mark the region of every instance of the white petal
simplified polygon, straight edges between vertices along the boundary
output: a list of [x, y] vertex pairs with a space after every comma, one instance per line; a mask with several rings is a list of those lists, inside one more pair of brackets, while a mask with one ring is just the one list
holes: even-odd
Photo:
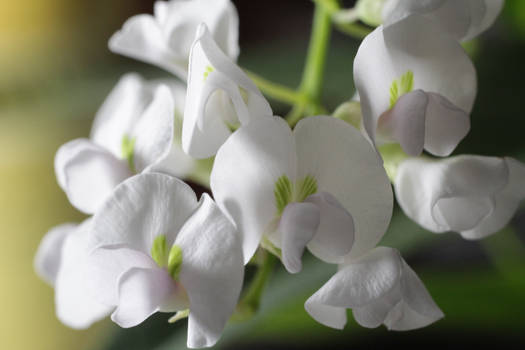
[[136, 74], [126, 74], [120, 80], [110, 93], [103, 104], [98, 111], [93, 124], [90, 137], [94, 143], [110, 151], [115, 157], [122, 157], [122, 140], [124, 136], [128, 136], [133, 126], [148, 104], [151, 101], [152, 93], [140, 76]]
[[243, 126], [230, 137], [218, 151], [211, 175], [211, 188], [218, 205], [232, 218], [243, 238], [243, 249], [245, 262], [249, 261], [257, 249], [262, 236], [271, 222], [278, 215], [274, 195], [275, 184], [279, 177], [286, 175], [293, 181], [295, 174], [296, 158], [294, 141], [292, 133], [286, 122], [280, 118], [274, 117], [257, 119], [247, 126]]
[[439, 94], [433, 93], [428, 93], [428, 105], [426, 111], [425, 141], [424, 148], [430, 153], [434, 155], [444, 157], [450, 155], [462, 139], [467, 135], [470, 130], [470, 119], [468, 113], [456, 107], [444, 97]]
[[[263, 116], [272, 116], [271, 108], [254, 83], [247, 77], [243, 71], [222, 52], [213, 39], [206, 26], [202, 24], [198, 29], [197, 36], [191, 50], [188, 81], [188, 93], [185, 107], [182, 144], [184, 151], [196, 158], [207, 158], [213, 156], [221, 145], [230, 134], [225, 122], [232, 118], [220, 109], [208, 107], [209, 101], [213, 100], [214, 94], [219, 91], [226, 94], [233, 105], [236, 115], [236, 119], [243, 124], [247, 124], [250, 120]], [[243, 97], [241, 91], [245, 93]]]
[[394, 249], [382, 247], [378, 247], [358, 259], [346, 264], [320, 289], [309, 299], [309, 303], [316, 303], [336, 307], [343, 307], [348, 308], [361, 307], [388, 294], [398, 282], [401, 275], [401, 259], [399, 253]]
[[401, 20], [412, 14], [421, 14], [441, 27], [445, 31], [454, 36], [457, 40], [464, 41], [472, 39], [491, 26], [502, 9], [503, 4], [503, 0], [429, 0], [425, 1], [417, 0], [392, 0], [387, 2], [383, 12], [383, 16], [386, 26]]
[[294, 202], [287, 205], [284, 210], [278, 228], [282, 235], [282, 262], [289, 273], [297, 273], [301, 271], [302, 267], [302, 256], [306, 245], [310, 242], [317, 231], [320, 223], [320, 210], [317, 205], [310, 203], [298, 203]]
[[403, 309], [402, 317], [397, 320], [395, 324], [387, 325], [388, 328], [394, 330], [410, 330], [424, 327], [440, 319], [445, 315], [435, 303], [422, 282], [413, 270], [403, 260], [403, 269], [401, 283], [401, 291], [403, 299], [403, 304], [407, 305]]
[[[484, 0], [485, 9], [482, 12], [482, 17], [472, 21], [469, 30], [462, 40], [465, 41], [472, 39], [480, 34], [491, 26], [492, 26], [494, 22], [500, 13], [502, 9], [504, 4], [504, 0]], [[468, 0], [471, 8], [478, 6], [477, 1], [473, 0]]]
[[77, 229], [78, 224], [66, 223], [55, 227], [48, 231], [40, 243], [34, 259], [34, 267], [36, 272], [40, 278], [52, 286], [54, 286], [56, 278], [61, 262], [62, 249], [65, 238]]
[[368, 328], [375, 328], [381, 325], [390, 317], [394, 316], [395, 312], [393, 314], [391, 310], [395, 309], [398, 304], [402, 303], [399, 284], [401, 283], [398, 282], [389, 293], [386, 294], [382, 297], [368, 304], [361, 307], [352, 308], [352, 313], [357, 323], [362, 326]]
[[[379, 246], [366, 255], [356, 260], [348, 262], [317, 292], [308, 300], [306, 305], [314, 305], [313, 314], [314, 319], [317, 315], [323, 316], [323, 307], [325, 314], [329, 311], [331, 307], [352, 308], [356, 321], [364, 327], [375, 328], [384, 323], [388, 329], [397, 330], [406, 330], [420, 328], [434, 322], [444, 315], [436, 305], [420, 280], [404, 261], [397, 250]], [[320, 322], [326, 324], [320, 317]], [[328, 322], [332, 321], [328, 317]]]
[[337, 200], [333, 195], [325, 192], [321, 192], [307, 197], [306, 202], [313, 203], [317, 205], [320, 211], [320, 225], [312, 241], [308, 242], [308, 249], [316, 256], [322, 260], [329, 262], [337, 262], [343, 256], [349, 253], [354, 243], [354, 222], [352, 216]]
[[142, 61], [156, 65], [185, 80], [187, 73], [187, 57], [181, 57], [176, 55], [170, 49], [160, 26], [153, 16], [147, 15], [138, 15], [130, 18], [124, 24], [122, 29], [114, 34], [109, 41], [109, 49], [113, 52], [128, 56]]
[[423, 150], [425, 142], [426, 112], [429, 100], [428, 95], [421, 90], [415, 90], [400, 97], [392, 109], [384, 113], [378, 121], [378, 128], [380, 133], [390, 134], [393, 139], [400, 144], [404, 152], [412, 156], [418, 156]]
[[177, 292], [176, 283], [165, 269], [157, 268], [133, 268], [124, 273], [119, 280], [119, 297], [118, 306], [111, 316], [111, 319], [120, 326], [124, 328], [133, 327], [141, 323], [154, 313], [159, 311], [161, 305], [173, 294]]
[[[312, 117], [301, 120], [294, 129], [294, 134], [296, 139], [298, 163], [297, 176], [298, 180], [310, 174], [317, 180], [318, 192], [327, 192], [334, 196], [337, 200], [352, 216], [355, 228], [355, 241], [350, 253], [350, 257], [357, 257], [371, 249], [376, 245], [385, 233], [391, 218], [393, 203], [393, 196], [391, 186], [380, 159], [370, 144], [357, 130], [347, 123], [331, 117]], [[266, 163], [261, 159], [262, 164]]]
[[61, 322], [72, 328], [79, 329], [87, 328], [93, 323], [109, 315], [112, 308], [97, 301], [90, 295], [88, 286], [95, 276], [91, 275], [87, 268], [88, 244], [88, 237], [90, 233], [91, 220], [86, 220], [80, 225], [76, 231], [68, 235], [64, 242], [61, 263], [56, 279], [55, 290], [55, 300], [57, 316]]
[[[388, 13], [384, 12], [385, 22], [385, 26], [399, 21], [404, 19], [412, 14], [418, 14], [423, 15], [440, 27], [441, 30], [446, 31], [455, 38], [459, 40], [466, 34], [470, 26], [471, 20], [471, 10], [468, 1], [462, 0], [432, 0], [428, 1], [414, 0], [402, 0], [400, 1], [394, 1], [396, 6], [389, 5]], [[483, 7], [482, 1], [474, 0]]]
[[506, 185], [508, 178], [508, 170], [504, 161], [498, 158], [474, 156], [460, 156], [437, 161], [432, 161], [420, 159], [410, 159], [405, 161], [399, 166], [395, 184], [397, 198], [401, 207], [409, 217], [428, 230], [439, 233], [450, 230], [459, 231], [467, 231], [469, 227], [473, 228], [494, 210], [496, 193]]
[[99, 248], [92, 250], [88, 257], [88, 261], [86, 269], [91, 277], [88, 287], [88, 291], [95, 299], [104, 304], [108, 305], [117, 306], [119, 301], [119, 278], [125, 273], [133, 268], [154, 268], [156, 266], [151, 257], [146, 253], [131, 249], [125, 246], [111, 246], [109, 247]]
[[185, 178], [189, 176], [193, 171], [197, 165], [196, 160], [185, 153], [182, 149], [180, 144], [174, 143], [171, 148], [168, 154], [165, 155], [159, 162], [155, 163], [148, 167], [144, 170], [148, 172], [153, 172], [160, 173], [180, 178]]
[[317, 303], [309, 298], [305, 303], [305, 309], [312, 318], [314, 318], [318, 322], [328, 327], [342, 330], [347, 322], [346, 309], [343, 307], [334, 307]]
[[403, 20], [395, 23], [385, 28], [379, 27], [364, 39], [359, 49], [354, 62], [354, 72], [355, 82], [361, 101], [364, 126], [371, 139], [375, 141], [376, 130], [379, 117], [390, 108], [390, 88], [393, 82], [409, 71], [413, 72], [413, 90], [420, 89], [427, 93], [437, 93], [444, 97], [455, 107], [451, 112], [455, 113], [456, 109], [460, 109], [470, 114], [476, 93], [476, 76], [474, 66], [460, 44], [447, 34], [435, 23], [417, 15], [411, 15]]
[[223, 50], [231, 59], [236, 61], [240, 50], [238, 40], [239, 22], [238, 13], [233, 3], [228, 0], [227, 3], [227, 9], [223, 15], [219, 20], [217, 26], [212, 30], [216, 41]]
[[112, 154], [88, 140], [84, 139], [77, 139], [67, 143], [60, 147], [55, 157], [55, 170], [58, 182], [60, 186], [65, 192], [71, 204], [81, 211], [88, 214], [94, 213], [111, 193], [116, 186], [130, 176], [131, 173], [126, 162], [116, 158]]
[[480, 239], [497, 232], [504, 228], [509, 222], [517, 211], [519, 204], [525, 197], [525, 165], [522, 163], [512, 158], [506, 157], [504, 159], [509, 171], [509, 175], [508, 182], [504, 189], [499, 192], [495, 195], [494, 209], [491, 214], [479, 223], [475, 228], [461, 232], [462, 236], [467, 239]]
[[157, 235], [166, 235], [168, 246], [172, 244], [177, 234], [187, 219], [193, 212], [197, 206], [197, 201], [193, 190], [181, 180], [162, 174], [145, 173], [132, 177], [117, 187], [112, 195], [93, 218], [92, 247], [126, 245], [130, 248], [149, 254], [153, 241]]
[[174, 116], [175, 108], [172, 94], [169, 88], [165, 85], [161, 85], [154, 90], [153, 99], [136, 124], [133, 129], [131, 137], [135, 138], [134, 149], [134, 163], [137, 171], [142, 171], [147, 167], [160, 161], [166, 157], [170, 151], [173, 143], [174, 133]]
[[216, 343], [226, 323], [232, 314], [237, 304], [242, 285], [244, 271], [241, 244], [241, 240], [234, 226], [206, 193], [201, 199], [199, 208], [188, 220], [177, 237], [175, 244], [181, 247], [183, 254], [180, 275], [180, 281], [186, 290], [190, 301], [190, 310], [188, 328], [188, 348], [210, 347]]

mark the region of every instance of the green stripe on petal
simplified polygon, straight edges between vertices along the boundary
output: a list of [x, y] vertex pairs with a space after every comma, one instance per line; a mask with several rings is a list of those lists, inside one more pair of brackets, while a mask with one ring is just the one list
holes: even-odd
[[291, 202], [302, 202], [310, 195], [317, 193], [318, 190], [317, 185], [317, 180], [311, 175], [307, 175], [302, 179], [295, 182], [295, 185], [286, 175], [282, 175], [275, 183], [274, 194], [278, 216], [282, 215], [284, 208]]
[[278, 215], [280, 216], [286, 206], [292, 199], [293, 189], [293, 185], [288, 176], [284, 175], [280, 176], [275, 184], [274, 190], [274, 194], [277, 210]]
[[182, 249], [181, 247], [177, 245], [173, 245], [170, 250], [168, 260], [168, 271], [173, 278], [173, 279], [177, 280], [179, 274], [182, 267], [182, 262], [183, 256]]
[[298, 190], [296, 196], [296, 201], [298, 202], [302, 202], [309, 196], [316, 193], [318, 189], [317, 187], [317, 183], [316, 179], [312, 176], [311, 175], [307, 175], [306, 177], [301, 180], [297, 181], [296, 186]]
[[121, 146], [121, 150], [122, 156], [126, 161], [127, 159], [128, 165], [129, 167], [132, 172], [137, 172], [135, 171], [134, 158], [134, 148], [136, 140], [136, 138], [131, 138], [127, 135], [124, 135], [122, 139]]
[[405, 94], [413, 90], [414, 82], [414, 76], [413, 72], [409, 70], [398, 79], [393, 81], [390, 87], [390, 108], [392, 108], [400, 97]]
[[206, 66], [204, 74], [204, 81], [208, 78], [209, 74], [214, 71], [214, 68], [212, 66], [208, 65], [209, 66]]
[[157, 264], [159, 267], [163, 267], [166, 265], [167, 259], [166, 236], [164, 235], [158, 235], [154, 240], [152, 247], [150, 252], [153, 259]]

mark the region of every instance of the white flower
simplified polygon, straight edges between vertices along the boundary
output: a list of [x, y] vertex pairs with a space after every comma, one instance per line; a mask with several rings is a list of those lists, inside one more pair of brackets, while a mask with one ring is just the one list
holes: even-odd
[[188, 82], [188, 90], [184, 115], [182, 146], [186, 153], [196, 158], [207, 158], [213, 156], [231, 133], [231, 129], [239, 124], [245, 125], [255, 118], [272, 115], [272, 109], [253, 82], [246, 75], [243, 71], [222, 52], [213, 39], [205, 24], [202, 24], [198, 29], [196, 38], [191, 49]]
[[401, 144], [404, 151], [410, 155], [419, 155], [424, 149], [437, 156], [448, 156], [471, 129], [469, 116], [476, 93], [476, 74], [472, 63], [458, 42], [434, 23], [418, 15], [412, 15], [385, 28], [380, 26], [364, 39], [359, 49], [354, 62], [354, 74], [356, 87], [360, 97], [364, 126], [369, 136], [377, 145], [394, 142]]
[[65, 192], [71, 204], [84, 213], [92, 214], [109, 195], [116, 185], [137, 172], [141, 172], [164, 160], [169, 154], [172, 147], [174, 130], [174, 101], [170, 90], [166, 85], [150, 86], [144, 83], [140, 77], [132, 74], [123, 77], [110, 94], [97, 114], [91, 132], [90, 139], [77, 139], [62, 145], [55, 156], [55, 171], [59, 185]]
[[139, 324], [155, 312], [178, 312], [175, 319], [189, 312], [188, 335], [188, 347], [209, 347], [215, 343], [236, 306], [243, 280], [243, 263], [240, 239], [232, 223], [222, 213], [209, 196], [204, 195], [198, 203], [195, 194], [188, 185], [177, 179], [166, 175], [148, 173], [137, 175], [121, 184], [94, 217], [91, 244], [94, 248], [90, 258], [90, 264], [95, 272], [90, 275], [93, 292], [100, 301], [115, 308], [111, 319], [122, 327], [131, 327]]
[[64, 224], [51, 229], [42, 240], [35, 257], [35, 269], [40, 277], [55, 288], [55, 304], [57, 316], [61, 322], [70, 327], [77, 329], [87, 328], [93, 323], [109, 315], [111, 308], [97, 301], [89, 292], [85, 277], [89, 275], [89, 269], [86, 263], [88, 255], [88, 241], [91, 225], [91, 219], [87, 219], [81, 225], [71, 224]]
[[399, 166], [395, 182], [395, 188], [398, 202], [406, 215], [426, 229], [437, 233], [452, 231], [459, 232], [465, 239], [480, 239], [498, 231], [505, 227], [515, 213], [521, 200], [525, 198], [525, 165], [512, 158], [505, 158], [474, 156], [458, 156], [438, 161], [423, 159], [408, 159]]
[[418, 14], [422, 15], [438, 24], [443, 31], [447, 31], [458, 40], [463, 41], [469, 40], [480, 34], [491, 26], [501, 11], [504, 1], [502, 0], [427, 0], [423, 1], [419, 0], [387, 0], [382, 11], [382, 15], [385, 26], [395, 23], [403, 19], [412, 14]]
[[383, 324], [390, 330], [404, 331], [424, 327], [442, 318], [443, 314], [434, 302], [423, 284], [412, 269], [405, 262], [397, 250], [385, 247], [377, 247], [359, 258], [341, 265], [339, 271], [320, 289], [305, 302], [305, 310], [317, 321], [327, 326], [338, 329], [343, 329], [346, 323], [346, 309], [350, 308], [357, 323], [368, 328], [374, 328]]
[[392, 210], [392, 191], [381, 162], [371, 146], [359, 132], [346, 122], [330, 117], [312, 117], [300, 120], [293, 132], [283, 119], [276, 117], [269, 117], [255, 120], [235, 132], [218, 151], [211, 176], [211, 188], [219, 206], [232, 217], [242, 235], [245, 264], [250, 260], [260, 243], [278, 254], [288, 271], [295, 273], [301, 270], [301, 257], [305, 246], [315, 255], [326, 262], [341, 263], [344, 255], [358, 256], [376, 245], [387, 228]]
[[148, 82], [148, 86], [154, 87], [163, 84], [170, 88], [174, 101], [175, 110], [174, 115], [174, 136], [172, 146], [170, 152], [156, 163], [147, 168], [149, 172], [158, 172], [177, 177], [181, 179], [186, 178], [190, 178], [204, 184], [209, 183], [209, 171], [211, 171], [211, 165], [206, 175], [198, 179], [200, 168], [208, 168], [204, 161], [195, 159], [184, 152], [182, 148], [182, 135], [183, 117], [185, 105], [186, 93], [186, 85], [172, 79], [161, 79]]
[[191, 45], [195, 37], [196, 29], [201, 23], [205, 23], [211, 31], [214, 38], [221, 48], [232, 60], [236, 60], [239, 52], [238, 41], [238, 16], [234, 5], [228, 0], [173, 0], [169, 1], [156, 1], [154, 8], [154, 16], [143, 14], [134, 16], [127, 20], [122, 29], [113, 35], [109, 42], [109, 47], [111, 51], [159, 66], [184, 80], [186, 79], [188, 68], [188, 59]]

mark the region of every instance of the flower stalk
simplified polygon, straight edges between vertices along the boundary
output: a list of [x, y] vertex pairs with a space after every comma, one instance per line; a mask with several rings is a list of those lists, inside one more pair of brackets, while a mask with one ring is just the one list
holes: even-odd
[[259, 309], [262, 296], [266, 285], [273, 271], [277, 258], [273, 255], [261, 249], [262, 258], [259, 264], [258, 269], [245, 293], [238, 305], [235, 313], [232, 318], [236, 321], [243, 321], [249, 319], [254, 316]]
[[[299, 91], [308, 97], [308, 104], [296, 104], [288, 117], [289, 124], [293, 126], [303, 117], [305, 113], [314, 115], [318, 114], [324, 110], [321, 104], [321, 98], [326, 62], [332, 27], [331, 17], [330, 12], [325, 5], [315, 1], [315, 8], [312, 32], [303, 75]], [[328, 1], [331, 3], [337, 5], [335, 1]]]

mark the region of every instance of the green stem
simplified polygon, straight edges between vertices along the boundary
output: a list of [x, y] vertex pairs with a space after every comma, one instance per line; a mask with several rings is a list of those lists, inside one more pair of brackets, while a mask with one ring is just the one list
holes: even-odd
[[302, 81], [300, 90], [304, 92], [312, 102], [316, 103], [320, 102], [326, 60], [331, 32], [331, 17], [325, 7], [316, 3], [313, 22], [313, 28]]
[[278, 101], [286, 103], [292, 105], [304, 103], [306, 102], [306, 98], [303, 94], [285, 86], [268, 80], [254, 73], [244, 69], [245, 72], [249, 77], [265, 95]]
[[295, 125], [304, 115], [303, 110], [308, 113], [316, 114], [322, 111], [321, 100], [321, 95], [327, 55], [331, 32], [331, 16], [326, 4], [336, 4], [335, 0], [321, 3], [316, 1], [311, 37], [304, 70], [302, 80], [299, 91], [307, 97], [308, 103], [303, 103], [295, 104], [294, 109], [295, 113], [289, 114], [288, 121], [290, 125]]
[[367, 35], [371, 33], [372, 30], [365, 26], [357, 23], [352, 23], [334, 22], [336, 28], [341, 32], [357, 39], [364, 39]]
[[244, 295], [241, 300], [237, 308], [234, 318], [236, 320], [245, 320], [252, 317], [258, 310], [260, 306], [260, 302], [267, 282], [273, 271], [274, 266], [277, 260], [275, 256], [263, 250], [264, 255], [263, 260]]

